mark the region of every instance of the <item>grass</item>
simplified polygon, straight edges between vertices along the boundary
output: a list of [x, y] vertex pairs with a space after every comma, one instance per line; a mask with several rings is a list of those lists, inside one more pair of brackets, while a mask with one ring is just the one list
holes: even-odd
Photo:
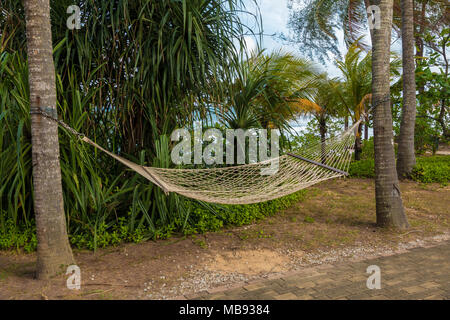
[[[412, 228], [404, 232], [392, 229], [376, 228], [375, 221], [374, 181], [370, 179], [354, 179], [338, 179], [319, 184], [314, 188], [313, 192], [305, 194], [302, 200], [285, 209], [282, 214], [271, 215], [244, 226], [227, 226], [219, 232], [208, 232], [203, 235], [195, 234], [187, 237], [175, 235], [171, 239], [147, 242], [139, 244], [123, 244], [116, 248], [99, 249], [97, 254], [84, 250], [75, 252], [77, 261], [85, 274], [95, 274], [97, 279], [110, 279], [113, 273], [115, 279], [129, 279], [129, 283], [138, 285], [147, 282], [154, 281], [153, 294], [157, 293], [164, 282], [168, 285], [169, 278], [175, 285], [181, 277], [185, 281], [189, 278], [190, 272], [200, 270], [216, 256], [230, 254], [238, 250], [246, 251], [265, 250], [303, 263], [308, 263], [309, 259], [315, 260], [323, 255], [338, 255], [340, 251], [345, 258], [351, 250], [361, 247], [370, 251], [375, 248], [396, 248], [399, 244], [448, 232], [450, 225], [450, 200], [447, 196], [450, 187], [430, 183], [425, 191], [418, 182], [401, 182], [400, 186], [406, 213]], [[1, 276], [2, 289], [0, 297], [4, 297], [4, 292], [9, 292], [7, 297], [40, 297], [41, 292], [30, 274], [34, 264], [35, 256], [0, 252], [0, 270], [8, 270]], [[136, 298], [136, 288], [117, 287], [114, 291], [108, 292], [115, 298]], [[45, 290], [45, 294], [50, 298], [68, 296], [67, 292], [59, 284]], [[107, 291], [112, 288], [105, 285], [94, 288]], [[86, 299], [98, 299], [100, 294], [82, 297]], [[304, 221], [306, 217], [314, 218], [314, 223], [309, 223]], [[86, 292], [92, 292], [93, 287], [85, 287]], [[159, 279], [164, 275], [165, 280]], [[244, 261], [246, 256], [242, 254]]]

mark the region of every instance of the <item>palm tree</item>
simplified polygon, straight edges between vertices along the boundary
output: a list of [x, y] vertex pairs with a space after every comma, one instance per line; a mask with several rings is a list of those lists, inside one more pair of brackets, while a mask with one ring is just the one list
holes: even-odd
[[[34, 208], [36, 220], [36, 228], [38, 244], [37, 249], [37, 263], [36, 276], [40, 279], [46, 279], [58, 272], [61, 265], [73, 264], [74, 260], [68, 238], [63, 203], [63, 199], [59, 158], [58, 127], [56, 123], [38, 114], [33, 114], [31, 118], [33, 171], [34, 201]], [[57, 118], [56, 101], [55, 72], [52, 54], [53, 50], [52, 43], [50, 17], [50, 7], [49, 0], [25, 0], [25, 5], [30, 95], [30, 105], [32, 109], [43, 109]]]
[[[397, 165], [399, 177], [409, 175], [415, 163], [414, 149], [415, 103], [415, 88], [413, 88], [414, 74], [411, 54], [414, 50], [414, 40], [417, 46], [417, 53], [419, 57], [423, 56], [425, 30], [437, 30], [448, 22], [447, 15], [448, 0], [394, 0], [394, 14], [393, 29], [402, 37], [404, 64], [404, 93], [404, 111], [402, 115], [400, 138], [399, 159]], [[342, 26], [347, 46], [360, 37], [367, 29], [367, 20], [366, 13], [371, 4], [377, 5], [378, 1], [362, 0], [312, 0], [301, 9], [292, 13], [289, 22], [290, 28], [294, 30], [297, 38], [293, 42], [303, 42], [300, 50], [316, 54], [321, 58], [330, 52], [339, 56], [338, 39], [333, 31], [335, 27]], [[422, 8], [418, 11], [418, 18], [414, 20], [414, 2]], [[418, 87], [419, 93], [424, 91], [423, 85]], [[373, 30], [369, 29], [372, 40], [373, 40]], [[367, 45], [362, 44], [361, 48], [368, 48]]]
[[326, 164], [326, 137], [328, 130], [328, 121], [332, 118], [343, 114], [342, 105], [338, 102], [339, 99], [334, 92], [334, 88], [338, 85], [339, 81], [338, 79], [329, 79], [325, 73], [317, 76], [316, 86], [313, 94], [311, 94], [309, 99], [300, 99], [298, 108], [297, 106], [298, 113], [305, 115], [309, 115], [315, 118], [318, 123], [321, 145], [321, 159], [322, 163]]
[[259, 111], [263, 128], [277, 128], [281, 129], [285, 128], [289, 129], [287, 125], [289, 121], [296, 119], [298, 114], [303, 112], [303, 105], [298, 103], [300, 100], [308, 97], [313, 92], [319, 83], [320, 76], [314, 64], [307, 60], [297, 57], [290, 53], [285, 53], [280, 50], [264, 57], [268, 63], [263, 63], [263, 72], [268, 75], [267, 82], [264, 95], [260, 95], [256, 102], [259, 107]]
[[385, 227], [388, 226], [394, 226], [400, 228], [405, 228], [409, 227], [408, 221], [404, 212], [395, 164], [395, 156], [393, 142], [393, 131], [390, 98], [390, 53], [392, 20], [393, 0], [381, 0], [379, 5], [381, 12], [381, 28], [373, 30], [372, 84], [373, 103], [375, 107], [374, 112], [374, 140], [376, 205], [377, 225]]
[[416, 107], [416, 92], [415, 69], [414, 49], [415, 45], [414, 32], [413, 0], [401, 0], [402, 10], [402, 45], [403, 67], [403, 106], [398, 144], [397, 172], [400, 179], [409, 176], [415, 164], [414, 131], [415, 127]]
[[[372, 79], [371, 74], [371, 65], [372, 61], [371, 52], [367, 53], [365, 57], [361, 59], [362, 50], [357, 41], [349, 47], [348, 51], [343, 60], [337, 60], [336, 63], [343, 75], [343, 81], [334, 83], [332, 87], [337, 96], [340, 97], [340, 101], [347, 110], [353, 121], [354, 122], [358, 121], [365, 110], [365, 106], [371, 96], [371, 83]], [[360, 160], [360, 156], [362, 151], [362, 144], [361, 140], [363, 123], [361, 123], [358, 128], [355, 144], [355, 160]]]
[[[289, 0], [288, 7], [291, 11], [288, 25], [290, 29], [294, 31], [294, 37], [287, 39], [293, 42], [302, 44], [298, 49], [310, 55], [315, 55], [322, 59], [330, 53], [339, 56], [339, 40], [335, 32], [336, 28], [344, 31], [344, 40], [348, 46], [365, 34], [368, 28], [367, 23], [368, 16], [367, 11], [370, 5], [377, 5], [379, 1], [363, 0]], [[417, 17], [414, 21], [415, 39], [418, 49], [417, 55], [422, 57], [424, 45], [424, 36], [427, 30], [437, 30], [448, 23], [447, 15], [448, 0], [415, 0]], [[397, 34], [401, 36], [401, 0], [394, 0], [394, 14], [393, 27]], [[301, 3], [300, 10], [292, 3]], [[371, 39], [374, 33], [369, 28]], [[360, 43], [367, 48], [370, 46]]]
[[289, 122], [294, 119], [298, 113], [302, 111], [299, 100], [308, 96], [315, 86], [317, 72], [311, 62], [298, 58], [291, 54], [279, 51], [266, 56], [261, 52], [247, 60], [236, 64], [236, 73], [227, 94], [229, 98], [225, 105], [219, 107], [219, 114], [221, 122], [230, 128], [238, 128], [245, 129], [258, 127], [265, 128], [277, 128], [284, 131], [290, 131]]
[[[238, 60], [235, 64], [236, 72], [229, 81], [230, 87], [226, 94], [225, 103], [218, 106], [219, 121], [228, 128], [237, 129], [261, 128], [268, 129], [279, 129], [282, 137], [291, 130], [290, 122], [295, 119], [298, 114], [303, 111], [300, 107], [300, 99], [305, 98], [312, 89], [316, 73], [314, 66], [306, 60], [298, 58], [291, 54], [278, 51], [266, 56], [262, 50], [246, 60]], [[236, 137], [234, 143], [235, 153], [235, 160], [237, 160], [237, 153], [238, 143]], [[280, 147], [283, 148], [283, 138]]]
[[[343, 106], [341, 108], [346, 109], [353, 122], [357, 122], [366, 110], [367, 112], [367, 107], [371, 101], [372, 97], [372, 52], [368, 52], [362, 59], [361, 56], [364, 51], [360, 48], [358, 41], [350, 46], [343, 60], [337, 60], [336, 64], [340, 70], [343, 76], [342, 82], [334, 82], [331, 88], [335, 94], [339, 98], [338, 102]], [[368, 133], [369, 120], [367, 116], [365, 122], [359, 125], [356, 137], [355, 146], [355, 160], [360, 160], [360, 156], [362, 151], [362, 132], [363, 124], [365, 127], [366, 140]], [[399, 75], [400, 61], [395, 54], [391, 54], [392, 60], [390, 63], [390, 76], [392, 80]]]

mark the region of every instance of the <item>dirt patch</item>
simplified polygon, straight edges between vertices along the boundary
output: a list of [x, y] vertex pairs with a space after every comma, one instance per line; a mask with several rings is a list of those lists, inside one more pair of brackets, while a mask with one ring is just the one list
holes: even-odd
[[450, 155], [450, 145], [446, 144], [439, 144], [439, 147], [437, 151], [436, 152], [437, 155]]
[[210, 263], [206, 266], [206, 270], [228, 273], [240, 273], [246, 275], [255, 275], [274, 272], [280, 272], [287, 271], [286, 266], [290, 259], [285, 255], [266, 249], [261, 250], [239, 250], [217, 254], [215, 256]]
[[305, 200], [284, 211], [248, 226], [227, 228], [219, 232], [187, 237], [177, 237], [162, 241], [150, 241], [139, 244], [126, 244], [99, 250], [95, 252], [75, 250], [74, 254], [81, 271], [81, 290], [69, 290], [66, 286], [67, 276], [63, 273], [49, 281], [38, 281], [33, 279], [36, 258], [35, 254], [25, 254], [14, 252], [0, 252], [0, 299], [168, 299], [183, 295], [196, 295], [201, 291], [279, 275], [320, 264], [401, 252], [410, 247], [430, 245], [450, 238], [450, 186], [443, 187], [438, 184], [421, 184], [413, 182], [401, 182], [401, 188], [404, 205], [411, 227], [407, 232], [376, 228], [375, 221], [374, 181], [367, 179], [339, 179], [319, 184], [309, 190]]

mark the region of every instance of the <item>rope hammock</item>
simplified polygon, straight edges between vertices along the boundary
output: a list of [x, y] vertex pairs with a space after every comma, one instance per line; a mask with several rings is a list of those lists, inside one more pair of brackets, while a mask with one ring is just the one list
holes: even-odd
[[[323, 181], [348, 175], [347, 171], [352, 157], [357, 129], [363, 118], [358, 121], [350, 128], [339, 135], [311, 145], [303, 149], [300, 155], [290, 153], [261, 162], [228, 167], [200, 169], [171, 169], [141, 166], [103, 148], [84, 135], [79, 133], [60, 120], [56, 119], [40, 109], [32, 113], [38, 113], [58, 123], [71, 132], [79, 136], [85, 142], [104, 152], [147, 179], [162, 189], [166, 194], [173, 192], [191, 198], [207, 202], [223, 204], [248, 204], [262, 202], [282, 197]], [[263, 175], [261, 170], [269, 170], [272, 164], [278, 165], [278, 170], [273, 174]]]

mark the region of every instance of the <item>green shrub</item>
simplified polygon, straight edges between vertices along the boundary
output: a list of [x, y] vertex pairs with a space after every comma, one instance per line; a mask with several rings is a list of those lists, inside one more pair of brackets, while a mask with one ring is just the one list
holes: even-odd
[[[374, 158], [374, 137], [370, 137], [368, 140], [364, 140], [362, 141], [362, 145], [361, 160], [375, 159]], [[397, 156], [398, 149], [398, 145], [396, 143], [394, 146], [394, 151]]]
[[[411, 178], [416, 181], [426, 183], [446, 183], [450, 182], [450, 156], [446, 156], [436, 155], [437, 156], [425, 157], [417, 157], [415, 166], [412, 173]], [[374, 159], [367, 159], [354, 162], [350, 164], [349, 172], [351, 177], [374, 178], [375, 174], [374, 167]]]
[[2, 226], [0, 229], [0, 250], [15, 248], [16, 249], [23, 248], [25, 252], [31, 252], [35, 250], [37, 245], [36, 233], [34, 221], [31, 221], [28, 226], [22, 225], [20, 228], [16, 225], [13, 219], [8, 219], [1, 224]]
[[209, 231], [217, 231], [224, 226], [231, 225], [238, 226], [250, 224], [265, 217], [273, 215], [287, 208], [296, 202], [303, 200], [306, 194], [307, 190], [303, 190], [284, 197], [265, 202], [245, 205], [221, 205], [214, 208], [214, 214], [211, 214], [211, 208], [207, 208], [201, 205], [197, 202], [192, 202], [193, 209], [191, 215], [189, 228], [186, 228], [185, 233], [193, 233], [197, 232], [201, 233]]
[[368, 178], [373, 178], [375, 177], [374, 164], [374, 160], [372, 159], [367, 159], [363, 160], [357, 161], [351, 163], [349, 169], [349, 173], [351, 177]]
[[432, 120], [425, 118], [421, 117], [417, 117], [415, 125], [414, 138], [414, 143], [415, 149], [418, 154], [423, 154], [427, 151], [432, 151], [433, 155], [435, 153], [438, 147], [439, 141], [440, 140], [439, 135], [439, 131], [432, 124]]
[[[306, 194], [306, 190], [302, 190], [296, 193], [277, 199], [261, 203], [245, 205], [220, 205], [208, 204], [190, 200], [187, 201], [190, 212], [189, 218], [186, 222], [178, 220], [166, 225], [157, 223], [155, 228], [140, 226], [136, 228], [130, 227], [130, 221], [134, 218], [130, 211], [128, 218], [120, 217], [116, 222], [93, 224], [95, 225], [86, 224], [75, 233], [68, 234], [70, 242], [75, 248], [93, 250], [110, 246], [114, 246], [124, 242], [133, 242], [137, 243], [149, 239], [165, 239], [171, 237], [175, 231], [183, 230], [184, 235], [217, 231], [227, 225], [241, 226], [252, 223], [267, 216], [273, 215], [289, 207], [294, 203], [303, 200]], [[34, 222], [30, 227], [18, 228], [12, 218], [3, 223], [4, 228], [0, 228], [0, 249], [16, 249], [23, 248], [27, 253], [35, 250], [37, 245]]]
[[361, 160], [372, 159], [374, 159], [374, 141], [373, 137], [371, 137], [367, 140], [362, 141], [362, 145]]
[[417, 163], [413, 170], [412, 174], [412, 178], [416, 181], [427, 183], [436, 182], [445, 184], [450, 182], [450, 156], [444, 156], [436, 155], [438, 156], [426, 157], [422, 157], [417, 159]]
[[112, 225], [101, 224], [95, 228], [87, 227], [83, 228], [78, 234], [69, 234], [69, 239], [71, 244], [79, 249], [83, 249], [96, 250], [97, 247], [104, 248], [110, 246], [114, 246], [124, 242], [131, 242], [138, 243], [151, 238], [165, 238], [170, 236], [173, 230], [173, 226], [169, 226], [159, 229], [155, 232], [149, 228], [141, 226], [133, 229], [129, 227], [129, 221], [124, 217], [118, 218], [118, 222]]

